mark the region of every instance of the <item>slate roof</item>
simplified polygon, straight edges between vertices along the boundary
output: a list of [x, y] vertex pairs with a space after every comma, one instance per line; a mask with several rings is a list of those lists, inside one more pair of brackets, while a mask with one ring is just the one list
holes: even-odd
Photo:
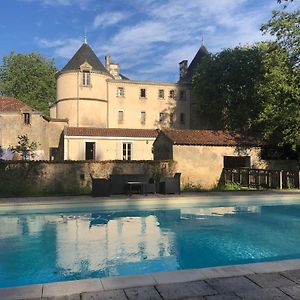
[[21, 112], [24, 111], [35, 111], [35, 110], [23, 102], [14, 98], [10, 97], [0, 97], [0, 111], [4, 112], [5, 110], [6, 112], [13, 111]]
[[102, 137], [128, 137], [149, 138], [156, 138], [158, 134], [158, 130], [144, 129], [137, 129], [115, 128], [102, 128], [82, 127], [67, 127], [65, 133], [66, 136], [92, 136], [97, 137], [95, 136]]
[[195, 71], [196, 71], [198, 65], [205, 56], [209, 54], [209, 53], [205, 46], [203, 45], [202, 44], [194, 58], [190, 64], [187, 70], [187, 73], [183, 80], [186, 80], [191, 81]]
[[84, 43], [82, 45], [67, 64], [64, 67], [61, 71], [71, 71], [78, 70], [82, 64], [86, 62], [91, 65], [94, 71], [97, 71], [110, 75], [110, 74], [103, 65], [99, 59], [88, 44]]
[[262, 142], [256, 138], [244, 135], [240, 133], [230, 131], [212, 130], [162, 130], [160, 134], [164, 134], [174, 145], [195, 145], [218, 146], [262, 146]]

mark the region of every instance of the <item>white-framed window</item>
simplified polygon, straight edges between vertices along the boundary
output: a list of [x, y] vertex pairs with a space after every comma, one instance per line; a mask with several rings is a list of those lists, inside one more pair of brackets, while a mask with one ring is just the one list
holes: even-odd
[[132, 143], [131, 143], [126, 142], [122, 143], [122, 156], [123, 160], [130, 160], [128, 161], [132, 160]]
[[125, 95], [125, 91], [123, 87], [118, 87], [117, 90], [117, 97], [124, 97]]
[[164, 90], [163, 89], [159, 89], [158, 94], [159, 99], [164, 99]]
[[145, 124], [146, 122], [146, 112], [144, 111], [143, 110], [140, 114], [141, 122], [141, 124]]
[[159, 122], [163, 122], [165, 119], [165, 113], [164, 112], [160, 112], [159, 115]]
[[84, 70], [82, 73], [82, 85], [85, 86], [90, 86], [90, 71]]
[[118, 113], [118, 122], [119, 124], [123, 123], [124, 119], [124, 111], [123, 110], [119, 110]]
[[176, 94], [175, 96], [175, 90], [173, 89], [169, 91], [169, 98], [174, 99], [175, 99]]
[[181, 124], [185, 124], [185, 114], [184, 113], [180, 113], [180, 122]]
[[140, 98], [146, 98], [146, 89], [145, 88], [141, 88], [140, 91]]
[[23, 113], [23, 118], [25, 126], [26, 125], [30, 125], [30, 113]]

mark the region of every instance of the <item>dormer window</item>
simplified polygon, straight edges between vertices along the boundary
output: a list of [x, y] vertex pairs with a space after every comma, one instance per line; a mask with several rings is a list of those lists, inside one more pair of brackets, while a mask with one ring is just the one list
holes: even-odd
[[23, 113], [23, 118], [25, 126], [26, 125], [30, 125], [30, 113]]
[[83, 86], [90, 86], [90, 71], [84, 70], [83, 73], [83, 78], [82, 76], [83, 81], [82, 82]]

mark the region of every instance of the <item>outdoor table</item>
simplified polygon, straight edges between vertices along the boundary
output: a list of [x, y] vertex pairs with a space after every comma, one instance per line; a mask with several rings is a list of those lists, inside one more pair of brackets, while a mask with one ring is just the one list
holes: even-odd
[[140, 190], [140, 194], [146, 194], [146, 184], [145, 182], [137, 181], [128, 181], [127, 184], [128, 195], [131, 196], [132, 196], [132, 190], [135, 186], [136, 187]]

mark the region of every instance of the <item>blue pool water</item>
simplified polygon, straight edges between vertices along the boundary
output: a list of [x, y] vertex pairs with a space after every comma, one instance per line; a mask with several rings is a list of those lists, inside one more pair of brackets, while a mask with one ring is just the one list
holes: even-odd
[[239, 200], [217, 199], [209, 200], [177, 201], [173, 199], [162, 203], [155, 201], [107, 202], [100, 204], [94, 203], [66, 205], [48, 205], [24, 206], [0, 208], [0, 287], [108, 276], [138, 274], [170, 270], [197, 268], [295, 258], [300, 258], [300, 199], [287, 200], [257, 199]]

